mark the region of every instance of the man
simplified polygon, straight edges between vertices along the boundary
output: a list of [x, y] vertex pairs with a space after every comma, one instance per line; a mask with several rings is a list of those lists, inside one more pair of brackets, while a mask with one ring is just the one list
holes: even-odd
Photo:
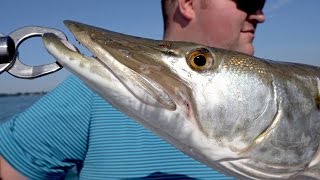
[[[27, 177], [31, 179], [62, 179], [72, 167], [76, 166], [80, 172], [80, 179], [112, 179], [129, 178], [179, 179], [206, 178], [210, 179], [226, 177], [195, 161], [183, 154], [113, 108], [85, 86], [76, 78], [72, 76], [61, 85], [46, 96], [25, 112], [15, 117], [10, 121], [1, 126], [0, 133], [0, 151], [1, 155], [0, 170], [2, 179], [23, 179]], [[162, 5], [164, 20], [164, 39], [175, 41], [188, 41], [210, 46], [234, 50], [252, 55], [254, 52], [253, 41], [257, 25], [266, 19], [262, 11], [265, 0], [246, 1], [242, 0], [162, 0]]]

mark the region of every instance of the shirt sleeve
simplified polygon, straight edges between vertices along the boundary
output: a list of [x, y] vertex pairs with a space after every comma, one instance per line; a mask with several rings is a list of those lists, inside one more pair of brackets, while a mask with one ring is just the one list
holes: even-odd
[[0, 154], [17, 170], [25, 176], [31, 179], [59, 179], [65, 175], [69, 169], [82, 163], [85, 157], [87, 149], [88, 135], [90, 120], [91, 105], [92, 97], [94, 93], [85, 86], [78, 78], [71, 76], [58, 87], [43, 97], [31, 107], [24, 112], [17, 115], [7, 122], [1, 125], [0, 130]]

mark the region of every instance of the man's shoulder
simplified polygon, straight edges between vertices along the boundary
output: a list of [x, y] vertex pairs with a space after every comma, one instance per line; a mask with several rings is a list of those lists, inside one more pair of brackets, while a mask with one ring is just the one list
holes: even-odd
[[77, 77], [73, 75], [70, 75], [70, 76], [48, 94], [50, 96], [54, 96], [55, 99], [57, 97], [55, 96], [63, 97], [70, 96], [79, 98], [83, 98], [87, 96], [96, 96], [96, 93], [86, 86], [84, 82], [80, 79]]
[[67, 88], [71, 90], [78, 90], [87, 91], [91, 93], [93, 93], [85, 84], [82, 80], [77, 77], [73, 75], [71, 75], [59, 85], [56, 89], [63, 88]]
[[[80, 79], [73, 75], [71, 75], [59, 85], [37, 101], [36, 103], [32, 105], [30, 109], [35, 109], [40, 112], [43, 112], [43, 107], [46, 107], [46, 109], [50, 108], [54, 108], [55, 109], [64, 107], [65, 108], [71, 108], [73, 112], [79, 109], [90, 109], [93, 98], [94, 97], [98, 96], [98, 95], [86, 86]], [[64, 110], [66, 109], [62, 109], [60, 110]], [[41, 111], [38, 110], [41, 109]]]

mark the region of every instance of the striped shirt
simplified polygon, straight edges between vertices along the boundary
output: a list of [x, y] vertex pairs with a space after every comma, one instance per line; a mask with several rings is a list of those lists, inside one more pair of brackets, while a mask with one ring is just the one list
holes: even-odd
[[63, 179], [71, 168], [77, 167], [80, 179], [163, 179], [233, 179], [211, 169], [187, 156], [114, 108], [85, 86], [78, 78], [71, 76], [58, 87], [42, 98], [26, 111], [17, 115], [7, 122], [1, 125], [0, 132], [0, 153], [11, 165], [21, 173], [31, 179]]

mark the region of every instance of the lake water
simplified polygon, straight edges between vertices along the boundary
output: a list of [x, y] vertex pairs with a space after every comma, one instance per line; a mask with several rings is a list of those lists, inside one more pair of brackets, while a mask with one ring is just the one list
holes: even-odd
[[29, 107], [44, 95], [28, 95], [26, 96], [12, 96], [0, 97], [0, 123], [2, 123], [4, 122], [14, 115], [23, 111]]

